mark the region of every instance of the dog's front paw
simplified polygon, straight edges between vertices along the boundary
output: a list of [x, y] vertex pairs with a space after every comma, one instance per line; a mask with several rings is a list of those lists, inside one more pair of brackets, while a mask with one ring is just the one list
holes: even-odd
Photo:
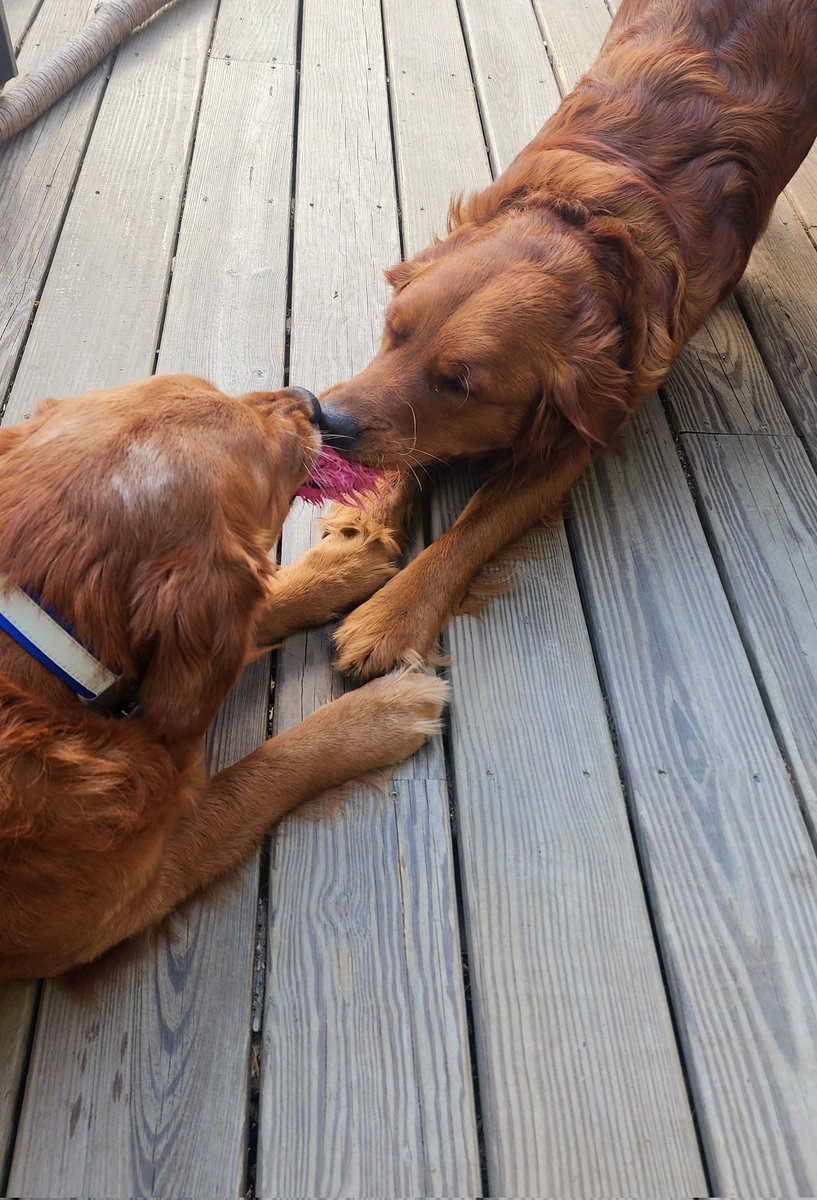
[[362, 510], [334, 507], [326, 518], [321, 520], [322, 539], [312, 552], [320, 561], [320, 570], [331, 590], [339, 611], [363, 602], [385, 585], [398, 571], [399, 546], [393, 533]]
[[370, 710], [370, 719], [367, 724], [369, 744], [368, 753], [377, 755], [377, 768], [384, 768], [403, 761], [416, 751], [431, 737], [440, 731], [442, 709], [450, 698], [450, 687], [445, 681], [414, 666], [408, 666], [367, 683], [364, 687], [348, 694]]
[[345, 619], [336, 632], [334, 639], [336, 650], [335, 665], [342, 673], [359, 680], [369, 679], [401, 665], [430, 657], [440, 632], [440, 617], [428, 603], [417, 601], [411, 590], [401, 587], [404, 575], [400, 575]]

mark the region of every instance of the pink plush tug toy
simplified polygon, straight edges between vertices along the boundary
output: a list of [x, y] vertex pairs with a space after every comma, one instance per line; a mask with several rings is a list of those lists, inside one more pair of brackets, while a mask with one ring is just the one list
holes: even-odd
[[309, 503], [318, 505], [328, 501], [336, 501], [360, 508], [364, 507], [364, 498], [378, 493], [381, 484], [389, 482], [384, 471], [349, 461], [332, 448], [323, 445], [311, 475], [295, 494]]

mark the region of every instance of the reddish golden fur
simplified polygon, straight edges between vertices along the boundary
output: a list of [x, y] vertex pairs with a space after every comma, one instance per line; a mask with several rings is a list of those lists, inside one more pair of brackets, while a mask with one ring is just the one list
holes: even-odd
[[363, 431], [354, 454], [373, 462], [417, 463], [491, 451], [497, 458], [497, 476], [472, 501], [455, 526], [342, 625], [337, 638], [341, 668], [364, 677], [398, 662], [407, 650], [427, 651], [485, 562], [535, 520], [554, 515], [594, 452], [608, 447], [623, 423], [666, 377], [676, 355], [713, 306], [734, 288], [775, 201], [817, 134], [817, 6], [813, 0], [623, 0], [596, 63], [537, 136], [487, 190], [452, 205], [448, 236], [386, 273], [396, 291], [388, 308], [381, 350], [364, 372], [326, 393], [323, 410], [352, 418]]
[[0, 431], [0, 566], [14, 581], [38, 592], [138, 688], [141, 715], [126, 720], [98, 715], [1, 631], [0, 637], [0, 979], [52, 975], [99, 955], [112, 945], [160, 920], [176, 904], [245, 857], [272, 823], [296, 805], [356, 775], [400, 761], [435, 729], [445, 691], [444, 684], [418, 672], [398, 672], [335, 701], [209, 781], [203, 768], [203, 733], [245, 662], [261, 647], [303, 625], [321, 623], [368, 595], [391, 574], [393, 546], [359, 518], [338, 556], [331, 541], [277, 573], [269, 558], [294, 492], [307, 475], [320, 441], [301, 399], [285, 392], [230, 398], [192, 376], [167, 376], [42, 406], [29, 424]]

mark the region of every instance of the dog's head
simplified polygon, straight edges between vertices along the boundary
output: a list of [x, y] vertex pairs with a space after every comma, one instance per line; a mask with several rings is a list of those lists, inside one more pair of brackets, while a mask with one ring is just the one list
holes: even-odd
[[388, 307], [381, 347], [370, 365], [353, 379], [330, 389], [321, 399], [325, 422], [338, 444], [368, 462], [398, 465], [510, 449], [520, 458], [546, 450], [553, 435], [578, 437], [594, 449], [606, 447], [646, 392], [639, 371], [650, 335], [644, 305], [644, 263], [622, 223], [590, 212], [578, 205], [509, 207], [484, 222], [468, 221], [415, 257], [386, 272], [395, 292]]
[[36, 593], [70, 623], [101, 658], [138, 683], [141, 710], [168, 739], [202, 733], [247, 656], [255, 608], [264, 596], [271, 565], [268, 555], [277, 538], [295, 492], [309, 474], [320, 446], [314, 403], [297, 389], [232, 398], [190, 376], [159, 376], [130, 385], [43, 404], [28, 424], [0, 432], [0, 565], [12, 582]]

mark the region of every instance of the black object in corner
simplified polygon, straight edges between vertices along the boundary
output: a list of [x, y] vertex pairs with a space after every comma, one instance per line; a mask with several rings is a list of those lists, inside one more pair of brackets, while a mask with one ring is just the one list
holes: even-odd
[[0, 87], [10, 79], [17, 75], [17, 67], [13, 44], [11, 39], [2, 1], [0, 0]]

